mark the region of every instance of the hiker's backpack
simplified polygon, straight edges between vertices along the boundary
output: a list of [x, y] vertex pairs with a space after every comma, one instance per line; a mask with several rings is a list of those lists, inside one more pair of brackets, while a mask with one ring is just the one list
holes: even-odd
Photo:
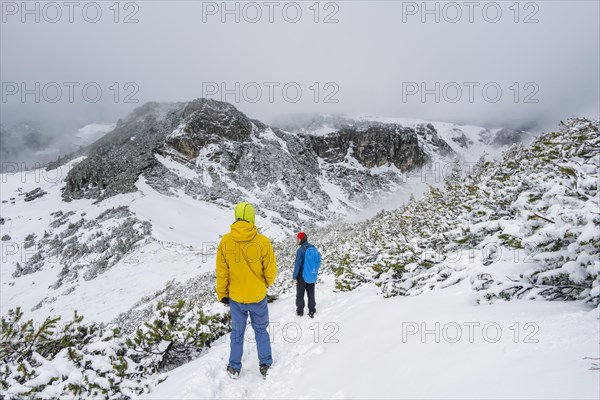
[[310, 284], [316, 282], [321, 260], [321, 256], [319, 252], [316, 247], [311, 246], [306, 249], [304, 260], [302, 276], [305, 282]]

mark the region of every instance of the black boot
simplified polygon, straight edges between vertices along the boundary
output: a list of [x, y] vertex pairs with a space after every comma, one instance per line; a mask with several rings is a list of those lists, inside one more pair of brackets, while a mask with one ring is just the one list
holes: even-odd
[[270, 366], [265, 364], [261, 364], [259, 367], [260, 372], [264, 379], [266, 379], [268, 370], [269, 370]]
[[239, 377], [239, 373], [241, 373], [229, 365], [227, 367], [227, 372], [229, 376], [233, 379], [238, 379]]

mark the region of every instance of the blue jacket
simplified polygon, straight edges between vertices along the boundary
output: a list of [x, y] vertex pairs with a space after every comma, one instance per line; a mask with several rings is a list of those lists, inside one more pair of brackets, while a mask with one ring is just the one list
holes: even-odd
[[313, 245], [307, 242], [304, 242], [298, 249], [296, 254], [295, 265], [293, 275], [293, 279], [298, 279], [298, 276], [302, 274], [306, 250], [309, 247], [314, 247]]

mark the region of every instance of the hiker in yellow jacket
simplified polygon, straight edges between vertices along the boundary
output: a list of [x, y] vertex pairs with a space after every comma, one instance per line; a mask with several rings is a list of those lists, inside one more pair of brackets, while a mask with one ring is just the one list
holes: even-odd
[[238, 378], [242, 366], [241, 362], [245, 330], [248, 314], [255, 334], [259, 360], [259, 368], [262, 375], [266, 377], [267, 371], [272, 364], [272, 359], [270, 339], [267, 329], [269, 322], [267, 300], [267, 288], [274, 282], [277, 272], [275, 256], [270, 240], [263, 235], [258, 233], [255, 224], [255, 210], [251, 204], [245, 202], [235, 205], [235, 221], [231, 226], [231, 231], [223, 236], [218, 247], [216, 261], [216, 290], [219, 301], [230, 306], [232, 322], [231, 345], [229, 363], [226, 370], [233, 379]]

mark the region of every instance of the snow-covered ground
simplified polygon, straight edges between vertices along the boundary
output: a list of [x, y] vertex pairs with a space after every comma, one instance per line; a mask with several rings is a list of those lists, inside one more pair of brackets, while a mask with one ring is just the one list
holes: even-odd
[[600, 395], [600, 372], [590, 370], [592, 362], [585, 357], [597, 357], [600, 352], [598, 310], [578, 303], [516, 300], [478, 306], [470, 296], [471, 290], [467, 282], [418, 296], [386, 299], [376, 295], [374, 287], [366, 286], [350, 293], [333, 293], [333, 283], [328, 280], [317, 287], [317, 314], [314, 320], [295, 317], [294, 294], [285, 295], [270, 306], [271, 336], [274, 364], [266, 381], [260, 377], [253, 331], [248, 325], [240, 380], [230, 380], [225, 371], [229, 354], [229, 334], [216, 343], [205, 355], [168, 373], [169, 378], [143, 399], [256, 398], [500, 398], [597, 399]]

